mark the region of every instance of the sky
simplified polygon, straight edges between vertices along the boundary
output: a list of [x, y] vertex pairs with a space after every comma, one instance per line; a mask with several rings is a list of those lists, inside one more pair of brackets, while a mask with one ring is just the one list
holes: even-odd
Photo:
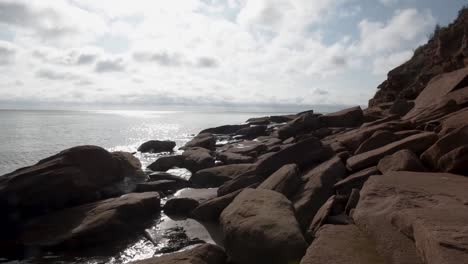
[[312, 106], [366, 105], [380, 83], [386, 79], [386, 73], [410, 58], [417, 47], [425, 43], [436, 24], [448, 25], [467, 0], [190, 0], [0, 0], [0, 108], [97, 108], [161, 109], [180, 106], [203, 107], [228, 107], [270, 109], [305, 108]]

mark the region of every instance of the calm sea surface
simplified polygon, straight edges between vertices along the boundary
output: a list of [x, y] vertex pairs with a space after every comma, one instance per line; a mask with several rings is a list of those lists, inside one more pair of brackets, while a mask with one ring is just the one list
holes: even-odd
[[[269, 115], [273, 113], [207, 112], [155, 111], [85, 111], [29, 110], [0, 110], [0, 175], [10, 172], [18, 168], [34, 164], [41, 159], [73, 146], [88, 144], [101, 146], [111, 151], [118, 150], [135, 151], [140, 144], [151, 139], [169, 139], [177, 142], [177, 147], [181, 146], [202, 129], [227, 124], [243, 123], [250, 117]], [[139, 156], [144, 166], [151, 162], [156, 157], [146, 156]]]

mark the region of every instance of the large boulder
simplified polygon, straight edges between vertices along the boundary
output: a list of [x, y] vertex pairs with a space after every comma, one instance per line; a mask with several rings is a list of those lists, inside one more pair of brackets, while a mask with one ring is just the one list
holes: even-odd
[[256, 174], [248, 173], [244, 175], [240, 175], [233, 179], [224, 183], [223, 185], [218, 188], [217, 193], [218, 196], [223, 196], [228, 194], [250, 186], [258, 186], [264, 179], [264, 177]]
[[379, 175], [381, 174], [379, 170], [378, 170], [376, 166], [372, 166], [374, 167], [371, 167], [355, 173], [338, 182], [334, 185], [335, 191], [336, 189], [337, 194], [342, 195], [349, 195], [352, 191], [354, 189], [361, 189], [364, 184], [368, 179], [371, 176], [375, 175]]
[[468, 108], [465, 108], [461, 110], [456, 112], [455, 112], [440, 119], [438, 121], [439, 124], [438, 131], [440, 135], [446, 135], [451, 132], [457, 129], [468, 125]]
[[324, 123], [328, 127], [357, 127], [363, 124], [364, 120], [363, 112], [359, 105], [358, 106], [346, 109], [334, 113], [330, 113], [319, 117], [320, 121]]
[[233, 165], [228, 165], [209, 168], [198, 171], [190, 178], [190, 182], [198, 187], [210, 188], [208, 187], [219, 187], [227, 181], [231, 180], [238, 176], [254, 171], [256, 165], [252, 164], [231, 164]]
[[224, 152], [242, 155], [247, 156], [256, 157], [262, 154], [268, 150], [268, 147], [264, 144], [260, 142], [256, 141], [252, 141], [244, 140], [246, 141], [237, 142], [232, 144], [228, 144], [220, 148], [220, 152]]
[[159, 180], [157, 181], [148, 182], [142, 183], [138, 183], [136, 186], [135, 192], [162, 192], [173, 191], [188, 187], [187, 182], [172, 180]]
[[466, 126], [456, 129], [441, 138], [421, 155], [421, 160], [434, 169], [438, 169], [438, 163], [441, 158], [446, 154], [455, 149], [463, 145], [468, 145], [468, 124]]
[[199, 147], [194, 147], [196, 148], [192, 148], [185, 150], [182, 154], [183, 164], [182, 166], [187, 169], [193, 173], [195, 173], [200, 170], [213, 167], [215, 166], [215, 159], [213, 156], [211, 151], [207, 149]]
[[234, 164], [249, 163], [253, 163], [255, 160], [255, 158], [251, 156], [244, 155], [236, 153], [226, 152], [221, 152], [216, 154], [217, 159], [218, 159], [225, 164]]
[[308, 131], [312, 131], [321, 127], [321, 124], [317, 114], [315, 114], [312, 112], [308, 112], [298, 116], [298, 117], [278, 129], [278, 135], [280, 139], [286, 139]]
[[177, 167], [182, 167], [183, 165], [183, 159], [182, 155], [177, 155], [173, 156], [164, 156], [160, 157], [154, 162], [150, 164], [147, 168], [153, 171], [166, 171], [172, 168]]
[[70, 247], [91, 246], [113, 241], [118, 237], [135, 234], [144, 229], [143, 223], [152, 218], [152, 216], [158, 213], [160, 208], [160, 199], [158, 193], [151, 193], [133, 194], [128, 194], [118, 198], [114, 198], [66, 209], [35, 218], [26, 223], [19, 237], [19, 241], [26, 246], [38, 247], [61, 246]]
[[112, 155], [115, 160], [117, 160], [118, 167], [117, 170], [126, 177], [143, 177], [144, 173], [142, 169], [142, 165], [138, 158], [135, 157], [132, 153], [120, 151], [114, 151], [116, 152], [111, 152]]
[[194, 199], [186, 197], [181, 197], [179, 198], [174, 198], [170, 199], [164, 204], [163, 209], [164, 213], [168, 215], [173, 215], [188, 216], [192, 211], [194, 209], [199, 205], [198, 201]]
[[331, 149], [322, 145], [321, 141], [315, 138], [310, 138], [293, 144], [262, 160], [258, 164], [256, 172], [259, 175], [263, 175], [267, 176], [272, 174], [284, 165], [293, 163], [298, 165], [298, 167], [302, 169], [325, 160], [331, 157], [332, 153]]
[[135, 168], [128, 160], [119, 155], [113, 155], [104, 149], [96, 146], [80, 146], [68, 149], [40, 161], [35, 165], [19, 169], [13, 172], [0, 177], [0, 207], [5, 215], [15, 217], [15, 222], [26, 216], [36, 215], [55, 210], [94, 201], [99, 198], [98, 191], [104, 187], [123, 179], [131, 168]]
[[307, 248], [307, 244], [302, 235], [298, 224], [294, 216], [294, 210], [288, 199], [280, 193], [274, 191], [261, 189], [246, 189], [240, 193], [226, 209], [221, 213], [220, 220], [224, 236], [224, 244], [227, 254], [234, 263], [243, 263], [247, 264], [252, 263], [258, 264], [293, 263], [300, 260]]
[[455, 173], [463, 175], [468, 176], [468, 145], [464, 145], [449, 152], [440, 158], [437, 166], [441, 171]]
[[379, 253], [392, 263], [420, 263], [435, 264], [468, 263], [468, 238], [466, 224], [468, 220], [468, 210], [466, 209], [468, 178], [452, 174], [442, 173], [396, 172], [390, 172], [380, 176], [371, 177], [366, 183], [361, 192], [361, 198], [353, 214], [354, 220], [359, 228], [367, 233], [374, 242]]
[[255, 125], [257, 126], [252, 126], [240, 129], [235, 133], [238, 135], [244, 136], [246, 138], [256, 138], [260, 136], [264, 136], [266, 133], [267, 126], [265, 125]]
[[385, 157], [379, 161], [377, 167], [381, 173], [385, 173], [391, 171], [417, 171], [422, 172], [426, 171], [425, 167], [421, 163], [418, 157], [411, 150], [406, 149], [395, 152], [394, 154]]
[[198, 220], [203, 221], [212, 221], [216, 222], [222, 212], [234, 199], [243, 189], [236, 191], [220, 197], [213, 198], [202, 203], [197, 206], [192, 212], [192, 217]]
[[198, 147], [204, 148], [210, 150], [215, 150], [216, 142], [216, 137], [210, 133], [200, 133], [188, 142], [186, 143], [182, 149], [187, 149], [191, 148]]
[[302, 176], [303, 184], [295, 194], [292, 199], [296, 213], [296, 216], [303, 230], [305, 230], [309, 225], [317, 212], [320, 208], [334, 193], [334, 184], [346, 176], [346, 169], [344, 165], [338, 157], [335, 157], [321, 164]]
[[151, 140], [146, 142], [139, 146], [138, 151], [144, 153], [151, 153], [168, 152], [172, 152], [176, 145], [177, 144], [173, 141], [165, 141], [155, 140]]
[[387, 263], [377, 252], [374, 247], [372, 242], [354, 225], [325, 225], [317, 231], [316, 238], [308, 249], [300, 264], [336, 264], [340, 263], [347, 264], [385, 264]]
[[296, 164], [287, 164], [282, 167], [270, 176], [258, 186], [258, 189], [264, 189], [273, 190], [283, 194], [287, 197], [291, 197], [296, 191], [302, 182], [300, 175], [300, 170]]
[[377, 131], [370, 137], [363, 142], [354, 153], [356, 155], [384, 146], [398, 140], [399, 139], [393, 132], [382, 130], [378, 130], [380, 131]]
[[210, 244], [204, 244], [188, 250], [155, 257], [143, 260], [132, 262], [130, 264], [226, 264], [226, 255], [221, 247]]
[[355, 171], [364, 169], [368, 167], [376, 165], [384, 156], [390, 155], [400, 150], [407, 149], [412, 151], [417, 154], [421, 154], [423, 152], [428, 148], [436, 141], [438, 137], [435, 133], [427, 132], [417, 134], [392, 143], [376, 149], [353, 156], [347, 160], [347, 166], [351, 171]]
[[247, 124], [243, 124], [241, 125], [225, 125], [217, 127], [211, 128], [206, 129], [201, 131], [199, 134], [209, 133], [212, 134], [234, 134], [241, 129], [248, 127], [250, 126]]

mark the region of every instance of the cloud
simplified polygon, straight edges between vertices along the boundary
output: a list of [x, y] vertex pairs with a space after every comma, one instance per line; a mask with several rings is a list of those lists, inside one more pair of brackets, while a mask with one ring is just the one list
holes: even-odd
[[392, 51], [413, 47], [418, 43], [421, 43], [427, 40], [426, 37], [427, 32], [433, 28], [436, 23], [435, 19], [430, 11], [421, 11], [410, 8], [412, 9], [397, 10], [392, 18], [386, 23], [370, 21], [366, 19], [362, 20], [359, 24], [360, 35], [359, 52], [365, 55], [371, 55], [379, 52]]
[[78, 65], [88, 65], [94, 63], [100, 55], [101, 52], [95, 48], [90, 47], [86, 47], [81, 49], [72, 49], [66, 50], [48, 47], [40, 47], [32, 51], [32, 56], [46, 63], [54, 64], [71, 66]]
[[36, 72], [36, 76], [43, 79], [54, 80], [54, 81], [61, 80], [75, 80], [79, 79], [79, 76], [71, 73], [69, 72], [65, 72], [55, 71], [51, 69], [40, 69], [40, 70]]
[[8, 65], [12, 63], [17, 52], [17, 48], [12, 44], [8, 42], [0, 40], [0, 66], [4, 65]]
[[219, 66], [219, 62], [214, 58], [208, 57], [201, 57], [197, 59], [197, 61], [196, 66], [202, 68], [215, 68]]
[[160, 51], [158, 52], [138, 52], [133, 54], [133, 58], [137, 61], [144, 62], [155, 62], [162, 66], [180, 66], [184, 64], [184, 59], [182, 54], [176, 53], [172, 53], [165, 51]]
[[414, 52], [410, 50], [408, 51], [403, 51], [394, 53], [381, 57], [376, 58], [373, 63], [373, 73], [377, 75], [383, 75], [387, 74], [390, 70], [400, 65], [405, 62], [411, 58]]
[[391, 6], [396, 4], [400, 1], [398, 0], [379, 0], [379, 2], [386, 6]]
[[323, 89], [317, 88], [315, 89], [314, 89], [312, 93], [315, 95], [324, 96], [329, 94], [329, 92]]
[[99, 73], [114, 72], [120, 72], [125, 71], [125, 66], [124, 62], [122, 58], [116, 58], [114, 59], [107, 59], [101, 60], [97, 62], [95, 68], [95, 72]]

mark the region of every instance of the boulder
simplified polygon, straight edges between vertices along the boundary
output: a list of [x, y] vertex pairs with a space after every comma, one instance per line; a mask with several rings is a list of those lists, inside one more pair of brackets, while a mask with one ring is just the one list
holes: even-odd
[[390, 155], [400, 150], [407, 149], [412, 151], [417, 154], [419, 154], [423, 152], [433, 144], [437, 139], [437, 134], [430, 132], [426, 132], [417, 134], [373, 150], [356, 155], [352, 157], [347, 160], [347, 166], [351, 171], [355, 171], [363, 169], [377, 164], [379, 160], [388, 155]]
[[211, 134], [224, 134], [222, 135], [230, 134], [234, 134], [241, 129], [248, 127], [250, 126], [247, 124], [243, 124], [241, 125], [225, 125], [217, 127], [205, 129], [198, 134], [210, 133]]
[[185, 198], [173, 198], [169, 200], [164, 204], [163, 209], [164, 213], [168, 215], [177, 215], [188, 216], [194, 208], [195, 209], [199, 204], [200, 203], [196, 200], [191, 198], [187, 198], [183, 197]]
[[190, 178], [190, 182], [196, 186], [205, 188], [214, 187], [218, 187], [225, 183], [225, 182], [233, 179], [240, 175], [248, 173], [255, 169], [255, 164], [233, 164], [229, 165], [221, 166], [205, 169], [198, 171]]
[[223, 264], [227, 263], [225, 252], [218, 246], [210, 244], [203, 244], [191, 249], [178, 252], [155, 257], [143, 260], [132, 262], [129, 264]]
[[223, 212], [220, 217], [220, 221], [224, 236], [224, 245], [227, 253], [233, 263], [243, 263], [247, 264], [252, 263], [258, 264], [293, 263], [300, 260], [307, 248], [307, 244], [302, 235], [298, 224], [294, 216], [294, 210], [290, 202], [286, 197], [279, 193], [274, 191], [261, 189], [246, 189], [241, 192]]
[[364, 120], [363, 112], [359, 105], [358, 106], [346, 109], [334, 113], [330, 113], [319, 117], [320, 121], [324, 123], [328, 127], [357, 127], [363, 124]]
[[190, 184], [187, 180], [178, 176], [165, 172], [155, 172], [148, 175], [149, 179], [149, 181], [152, 181], [169, 180], [184, 183], [184, 185], [189, 186]]
[[246, 141], [237, 142], [235, 143], [226, 145], [219, 149], [221, 153], [222, 152], [225, 152], [237, 154], [247, 156], [256, 157], [264, 153], [268, 150], [268, 148], [265, 144], [255, 141], [250, 141], [246, 140]]
[[372, 242], [354, 225], [325, 225], [316, 233], [316, 238], [309, 247], [305, 255], [299, 264], [336, 264], [340, 263], [347, 264], [384, 264], [389, 263], [379, 255], [375, 249]]
[[322, 145], [321, 141], [315, 138], [310, 138], [287, 147], [268, 157], [258, 162], [256, 173], [259, 175], [269, 176], [284, 165], [293, 163], [298, 165], [299, 168], [303, 169], [327, 159], [332, 155], [331, 149]]
[[298, 116], [294, 115], [283, 115], [279, 116], [271, 116], [269, 117], [271, 122], [276, 123], [283, 123], [288, 122], [293, 120]]
[[311, 112], [309, 113], [305, 113], [299, 116], [278, 129], [278, 134], [279, 138], [284, 140], [291, 137], [298, 135], [299, 133], [308, 132], [320, 128], [321, 124], [319, 119], [317, 115]]
[[437, 166], [441, 171], [454, 173], [463, 175], [468, 176], [468, 145], [464, 145], [449, 152], [441, 157], [439, 161]]
[[266, 133], [267, 126], [265, 125], [255, 125], [257, 126], [252, 126], [240, 129], [235, 133], [238, 135], [244, 136], [246, 138], [256, 138], [260, 136], [264, 136]]
[[442, 137], [433, 145], [424, 152], [421, 156], [421, 160], [432, 168], [434, 169], [438, 169], [438, 163], [441, 158], [446, 154], [451, 151], [463, 145], [468, 145], [468, 125], [454, 130], [448, 134]]
[[202, 203], [192, 211], [192, 217], [198, 220], [203, 221], [218, 221], [218, 219], [223, 210], [231, 203], [234, 199], [243, 189], [239, 190], [226, 195], [214, 198], [206, 201]]
[[310, 224], [315, 215], [320, 208], [334, 193], [334, 184], [346, 176], [346, 168], [339, 158], [335, 157], [321, 164], [302, 176], [303, 184], [292, 198], [298, 221], [304, 231]]
[[268, 125], [270, 122], [270, 117], [267, 116], [263, 117], [250, 118], [245, 122], [248, 123], [250, 125]]
[[177, 155], [173, 156], [164, 156], [160, 157], [154, 162], [150, 164], [147, 168], [153, 171], [166, 171], [172, 168], [177, 167], [182, 167], [183, 165], [183, 159], [182, 155]]
[[299, 169], [296, 164], [287, 164], [282, 167], [270, 176], [258, 186], [258, 189], [266, 189], [276, 191], [284, 195], [289, 198], [294, 194], [302, 182]]
[[26, 223], [19, 237], [20, 242], [27, 246], [36, 247], [63, 246], [72, 248], [97, 245], [108, 242], [115, 241], [116, 238], [138, 233], [143, 231], [144, 227], [142, 224], [151, 219], [154, 215], [158, 213], [160, 208], [160, 199], [158, 193], [149, 193], [137, 194], [133, 193], [110, 199], [66, 209], [35, 218]]
[[446, 135], [454, 130], [468, 125], [468, 108], [465, 108], [461, 110], [453, 113], [444, 117], [439, 120], [440, 126], [438, 129], [439, 135]]
[[0, 207], [5, 216], [13, 216], [16, 223], [23, 217], [33, 216], [75, 205], [96, 201], [99, 197], [98, 193], [103, 187], [108, 186], [123, 179], [133, 167], [129, 160], [120, 156], [113, 155], [104, 149], [96, 146], [78, 146], [63, 151], [40, 161], [35, 165], [19, 169], [13, 172], [0, 177]]
[[137, 151], [144, 153], [153, 153], [168, 152], [172, 152], [176, 145], [177, 144], [173, 141], [150, 140], [140, 145]]
[[356, 189], [352, 189], [352, 190], [347, 203], [345, 207], [345, 214], [347, 215], [351, 215], [351, 211], [356, 208], [360, 198], [360, 190]]
[[215, 150], [216, 144], [216, 137], [210, 133], [200, 133], [191, 140], [185, 144], [183, 148], [181, 149], [186, 149], [198, 147], [204, 148], [210, 150]]
[[402, 116], [406, 115], [415, 105], [415, 103], [414, 102], [401, 99], [398, 99], [394, 101], [393, 104], [389, 110], [389, 113], [393, 115]]
[[380, 160], [377, 166], [378, 170], [382, 173], [385, 173], [391, 171], [418, 171], [422, 172], [426, 171], [425, 167], [421, 163], [418, 157], [410, 150], [406, 149], [395, 152], [394, 154], [385, 157]]
[[217, 158], [225, 164], [234, 164], [249, 163], [253, 163], [255, 159], [254, 157], [243, 155], [235, 153], [227, 152], [221, 152], [216, 154]]
[[464, 263], [468, 262], [468, 238], [466, 226], [468, 219], [468, 213], [466, 209], [468, 178], [452, 174], [442, 173], [396, 172], [390, 172], [381, 176], [371, 177], [366, 183], [361, 192], [361, 198], [353, 214], [356, 225], [368, 235], [375, 243], [378, 252], [392, 263], [416, 263], [439, 264]]
[[320, 227], [326, 223], [326, 221], [330, 214], [335, 203], [336, 197], [337, 196], [333, 195], [325, 202], [317, 212], [312, 220], [312, 221], [306, 232], [306, 236], [309, 241], [312, 241], [315, 237], [316, 232], [318, 231]]
[[111, 152], [113, 158], [117, 160], [118, 167], [117, 170], [121, 172], [124, 176], [125, 177], [142, 177], [144, 176], [144, 172], [143, 172], [141, 163], [138, 158], [135, 157], [132, 153], [120, 151], [115, 151], [117, 152]]
[[184, 188], [188, 187], [186, 183], [178, 181], [172, 180], [159, 180], [157, 181], [141, 183], [137, 183], [135, 191], [140, 193], [145, 192], [156, 192], [173, 191]]
[[401, 118], [397, 115], [390, 115], [385, 117], [384, 117], [368, 122], [362, 124], [361, 127], [361, 128], [370, 127], [386, 123], [391, 121], [395, 121]]
[[183, 163], [183, 167], [187, 169], [193, 173], [195, 173], [200, 170], [213, 167], [215, 166], [215, 160], [210, 150], [199, 147], [191, 148], [186, 150], [182, 153]]
[[223, 196], [241, 189], [246, 188], [253, 185], [258, 186], [264, 179], [265, 178], [256, 174], [251, 174], [249, 173], [244, 175], [240, 175], [233, 179], [224, 183], [223, 185], [218, 188], [217, 192], [218, 196]]
[[370, 137], [363, 142], [354, 153], [355, 155], [369, 151], [384, 146], [400, 139], [392, 132], [383, 130], [378, 130], [380, 131], [377, 131]]
[[375, 175], [379, 175], [381, 174], [379, 170], [378, 170], [376, 166], [372, 166], [374, 167], [371, 167], [355, 173], [338, 182], [334, 185], [334, 187], [337, 193], [341, 195], [348, 195], [351, 193], [352, 189], [361, 189], [364, 184], [368, 179], [371, 176]]

